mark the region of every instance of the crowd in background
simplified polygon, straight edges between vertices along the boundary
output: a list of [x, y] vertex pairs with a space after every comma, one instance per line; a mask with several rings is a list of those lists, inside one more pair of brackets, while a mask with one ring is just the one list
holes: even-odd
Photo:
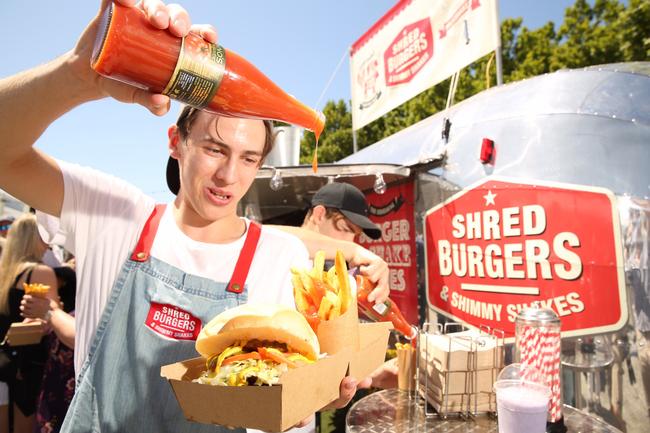
[[[0, 342], [0, 432], [28, 433], [35, 432], [58, 432], [74, 393], [75, 381], [73, 361], [74, 349], [74, 315], [76, 276], [73, 257], [59, 246], [50, 243], [52, 239], [33, 213], [27, 213], [15, 219], [10, 217], [2, 218], [0, 236]], [[12, 344], [10, 328], [17, 323], [33, 323], [42, 324], [29, 332], [37, 342], [33, 344]], [[40, 284], [50, 286], [46, 294], [26, 294], [24, 284]]]

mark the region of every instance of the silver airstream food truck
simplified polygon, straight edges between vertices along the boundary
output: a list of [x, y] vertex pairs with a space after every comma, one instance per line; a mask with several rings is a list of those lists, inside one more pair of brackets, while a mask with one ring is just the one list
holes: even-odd
[[411, 323], [455, 320], [474, 327], [489, 326], [512, 338], [516, 313], [534, 302], [554, 309], [562, 323], [565, 402], [598, 414], [611, 424], [631, 432], [649, 432], [648, 404], [642, 382], [650, 383], [650, 288], [649, 283], [650, 209], [650, 62], [596, 66], [578, 70], [565, 70], [489, 89], [335, 163], [322, 165], [315, 175], [310, 167], [293, 165], [297, 160], [285, 160], [283, 165], [263, 169], [241, 205], [241, 213], [268, 223], [300, 224], [314, 192], [326, 182], [350, 182], [364, 191], [371, 206], [371, 218], [382, 227], [382, 239], [360, 238], [360, 242], [385, 259], [391, 267], [391, 296]]

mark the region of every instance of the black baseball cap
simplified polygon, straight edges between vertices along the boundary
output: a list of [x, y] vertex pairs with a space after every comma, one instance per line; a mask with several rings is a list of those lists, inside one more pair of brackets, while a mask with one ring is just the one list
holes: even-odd
[[167, 163], [166, 172], [166, 179], [168, 187], [174, 195], [178, 195], [180, 188], [180, 175], [179, 170], [178, 161], [170, 156]]
[[381, 231], [379, 227], [368, 218], [368, 206], [364, 195], [359, 189], [352, 185], [347, 183], [330, 183], [319, 189], [313, 197], [311, 203], [312, 207], [318, 205], [339, 210], [343, 215], [353, 223], [361, 228], [366, 235], [373, 239], [379, 239], [381, 236]]

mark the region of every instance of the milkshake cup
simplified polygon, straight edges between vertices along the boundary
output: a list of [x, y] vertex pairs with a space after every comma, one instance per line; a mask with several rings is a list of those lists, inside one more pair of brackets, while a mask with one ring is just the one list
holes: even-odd
[[499, 433], [544, 433], [546, 429], [546, 422], [549, 409], [549, 403], [551, 395], [551, 389], [539, 371], [529, 366], [524, 366], [516, 362], [504, 368], [499, 375], [494, 385], [497, 403], [498, 427]]

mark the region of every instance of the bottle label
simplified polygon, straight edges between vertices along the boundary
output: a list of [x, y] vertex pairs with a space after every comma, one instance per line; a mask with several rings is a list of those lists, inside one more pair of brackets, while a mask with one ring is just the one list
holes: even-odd
[[180, 54], [173, 75], [162, 93], [173, 99], [194, 107], [203, 108], [210, 102], [218, 89], [225, 71], [226, 53], [223, 47], [208, 42], [199, 36], [190, 34], [182, 39]]
[[388, 309], [388, 305], [385, 304], [387, 303], [382, 303], [378, 304], [374, 304], [372, 307], [372, 309], [382, 316], [384, 316]]

